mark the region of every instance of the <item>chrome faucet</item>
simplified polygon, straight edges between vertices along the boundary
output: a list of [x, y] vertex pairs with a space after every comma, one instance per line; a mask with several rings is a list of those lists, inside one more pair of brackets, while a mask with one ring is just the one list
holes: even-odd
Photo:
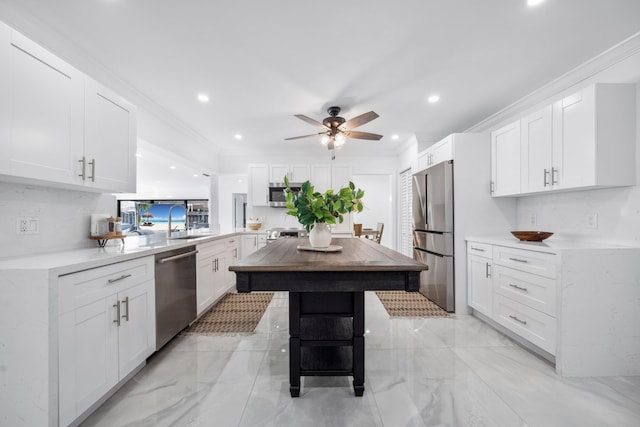
[[168, 234], [167, 238], [169, 239], [171, 238], [172, 228], [172, 210], [176, 207], [184, 207], [184, 205], [182, 204], [174, 204], [169, 208], [168, 217]]

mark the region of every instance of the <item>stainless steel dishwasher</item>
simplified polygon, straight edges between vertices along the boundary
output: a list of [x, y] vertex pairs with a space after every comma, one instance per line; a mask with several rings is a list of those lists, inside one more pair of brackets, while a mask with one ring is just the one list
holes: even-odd
[[155, 281], [156, 317], [156, 350], [158, 350], [188, 325], [196, 319], [196, 255], [197, 251], [194, 246], [182, 248], [156, 254]]

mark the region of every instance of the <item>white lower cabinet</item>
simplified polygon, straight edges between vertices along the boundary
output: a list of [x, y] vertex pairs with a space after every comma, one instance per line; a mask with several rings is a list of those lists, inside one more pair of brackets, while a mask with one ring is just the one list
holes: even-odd
[[208, 242], [197, 245], [198, 252], [197, 257], [196, 289], [197, 311], [198, 317], [202, 314], [227, 293], [235, 284], [235, 273], [229, 271], [228, 267], [238, 259], [238, 237], [236, 236], [230, 238]]
[[467, 248], [468, 256], [467, 260], [468, 270], [468, 305], [485, 315], [491, 318], [492, 314], [493, 295], [492, 274], [492, 249], [491, 245], [470, 242]]
[[467, 245], [468, 259], [468, 290], [469, 306], [543, 350], [552, 355], [556, 355], [556, 328], [557, 286], [556, 280], [558, 265], [558, 256], [552, 253], [529, 250], [469, 241]]
[[153, 256], [70, 274], [59, 278], [59, 424], [68, 425], [81, 415], [117, 384], [144, 362], [155, 351], [155, 291], [153, 267]]

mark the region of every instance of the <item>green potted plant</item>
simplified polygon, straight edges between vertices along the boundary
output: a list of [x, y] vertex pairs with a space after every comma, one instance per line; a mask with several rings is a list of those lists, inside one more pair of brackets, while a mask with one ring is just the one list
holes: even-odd
[[352, 212], [362, 212], [363, 208], [362, 199], [365, 191], [356, 188], [353, 182], [349, 182], [349, 186], [342, 188], [337, 192], [330, 189], [323, 193], [314, 191], [314, 186], [307, 181], [301, 185], [300, 191], [296, 194], [291, 189], [286, 175], [284, 179], [285, 187], [285, 205], [288, 209], [287, 214], [296, 217], [308, 232], [311, 246], [325, 248], [329, 246], [331, 241], [331, 232], [329, 228], [329, 224], [343, 223], [343, 215]]

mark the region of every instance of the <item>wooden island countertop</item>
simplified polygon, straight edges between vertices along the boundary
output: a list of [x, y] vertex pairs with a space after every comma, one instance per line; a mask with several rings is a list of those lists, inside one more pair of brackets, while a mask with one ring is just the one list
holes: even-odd
[[280, 239], [230, 266], [230, 270], [236, 272], [238, 292], [265, 291], [353, 291], [376, 290], [394, 290], [417, 291], [419, 287], [419, 276], [421, 271], [428, 269], [426, 265], [367, 239], [353, 238], [332, 239], [332, 245], [343, 246], [340, 252], [317, 252], [297, 249], [298, 245], [308, 244], [308, 239]]

